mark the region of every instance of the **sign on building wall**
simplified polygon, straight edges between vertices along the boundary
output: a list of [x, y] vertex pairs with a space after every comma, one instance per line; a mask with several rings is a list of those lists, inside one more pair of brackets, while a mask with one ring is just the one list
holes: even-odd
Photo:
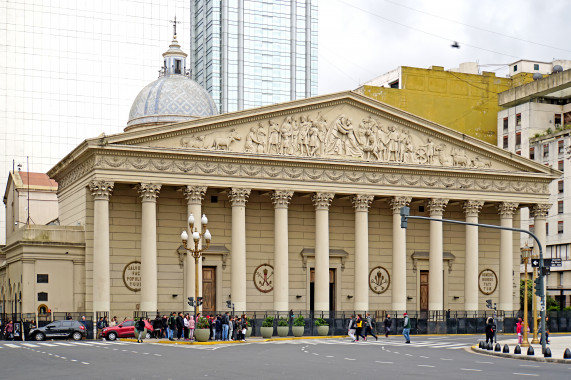
[[493, 294], [497, 287], [497, 275], [493, 270], [489, 269], [485, 269], [480, 272], [478, 280], [479, 289], [483, 294], [488, 295]]
[[377, 294], [381, 294], [385, 292], [388, 288], [390, 284], [390, 276], [388, 272], [385, 268], [381, 266], [377, 266], [370, 271], [369, 278], [369, 285], [371, 290]]
[[274, 271], [273, 267], [269, 264], [262, 264], [258, 266], [254, 272], [254, 276], [253, 280], [256, 287], [259, 291], [263, 293], [267, 293], [273, 290], [273, 277]]
[[132, 291], [137, 292], [141, 290], [141, 263], [138, 261], [129, 262], [125, 267], [123, 271], [123, 280], [125, 285], [128, 289]]

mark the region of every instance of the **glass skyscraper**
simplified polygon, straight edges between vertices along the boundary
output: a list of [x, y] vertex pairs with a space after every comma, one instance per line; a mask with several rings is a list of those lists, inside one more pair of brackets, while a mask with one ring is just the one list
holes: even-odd
[[189, 56], [194, 79], [206, 88], [219, 106], [221, 112], [229, 112], [313, 96], [317, 95], [317, 0], [195, 0], [190, 3], [191, 24], [190, 29], [191, 46], [193, 53]]

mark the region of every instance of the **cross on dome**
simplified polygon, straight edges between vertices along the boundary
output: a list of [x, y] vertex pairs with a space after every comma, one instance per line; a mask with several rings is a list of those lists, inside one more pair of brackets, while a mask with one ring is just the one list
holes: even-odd
[[176, 38], [177, 33], [176, 30], [176, 24], [180, 24], [181, 22], [176, 20], [176, 16], [175, 14], [174, 20], [175, 21], [171, 20], [168, 22], [173, 23], [173, 34]]

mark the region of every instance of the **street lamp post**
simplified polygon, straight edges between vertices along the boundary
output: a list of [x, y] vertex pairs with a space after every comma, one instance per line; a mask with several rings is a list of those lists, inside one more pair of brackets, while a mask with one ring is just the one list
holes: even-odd
[[[538, 296], [534, 295], [532, 296], [533, 300], [533, 319], [534, 323], [533, 336], [531, 343], [534, 344], [539, 344], [540, 342], [538, 338], [538, 327], [540, 319], [537, 316], [537, 297]], [[537, 267], [533, 267], [533, 280], [535, 284], [535, 280], [537, 277]], [[538, 259], [537, 255], [533, 255], [532, 258], [534, 259]]]
[[528, 280], [527, 265], [529, 260], [531, 256], [532, 248], [528, 247], [527, 242], [524, 247], [520, 249], [524, 263], [524, 274], [525, 278], [524, 283], [524, 314], [523, 323], [524, 321], [523, 328], [523, 340], [522, 347], [529, 347], [528, 334], [528, 295], [527, 297], [528, 291]]
[[[182, 231], [181, 236], [182, 243], [185, 249], [191, 254], [195, 261], [195, 296], [193, 302], [194, 310], [194, 314], [196, 317], [197, 313], [199, 295], [199, 260], [201, 257], [203, 252], [209, 248], [212, 236], [207, 228], [208, 220], [204, 213], [201, 219], [202, 228], [202, 232], [200, 232], [194, 227], [195, 219], [192, 213], [188, 218], [189, 231], [192, 233], [192, 238], [194, 242], [194, 247], [191, 242], [190, 246], [187, 245], [189, 236], [186, 231]], [[199, 247], [199, 243], [203, 238], [206, 243], [206, 247]]]

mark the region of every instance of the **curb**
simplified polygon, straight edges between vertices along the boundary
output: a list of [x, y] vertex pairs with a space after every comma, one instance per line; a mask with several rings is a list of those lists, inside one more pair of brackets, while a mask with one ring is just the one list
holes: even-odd
[[[261, 343], [275, 341], [299, 340], [306, 339], [317, 339], [340, 338], [344, 338], [349, 336], [308, 336], [304, 337], [285, 337], [264, 339], [262, 338], [254, 338], [254, 340], [249, 340], [245, 342], [239, 341], [218, 341], [202, 342], [184, 341], [154, 340], [147, 340], [146, 343], [157, 344], [189, 345], [207, 345], [230, 344], [257, 343]], [[127, 338], [123, 338], [119, 341], [136, 342], [138, 341], [135, 339]]]
[[499, 352], [484, 350], [479, 349], [477, 345], [473, 345], [470, 349], [474, 352], [478, 354], [507, 358], [522, 360], [541, 362], [557, 363], [562, 364], [571, 364], [571, 360], [567, 359], [549, 358], [538, 356], [528, 356], [523, 354], [521, 355], [511, 354], [507, 354]]

